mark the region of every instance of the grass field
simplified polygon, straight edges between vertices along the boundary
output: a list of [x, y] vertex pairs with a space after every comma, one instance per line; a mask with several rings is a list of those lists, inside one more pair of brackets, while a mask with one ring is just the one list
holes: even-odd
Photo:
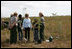
[[[30, 43], [24, 43], [24, 41], [20, 42], [18, 40], [17, 44], [13, 44], [11, 45], [9, 44], [10, 32], [8, 29], [5, 29], [1, 30], [1, 48], [71, 48], [71, 16], [57, 16], [59, 17], [55, 16], [57, 17], [45, 17], [45, 30], [44, 31], [45, 39], [48, 39], [51, 34], [54, 38], [56, 37], [60, 37], [58, 39], [54, 39], [52, 42], [48, 43], [44, 41], [40, 44], [36, 45], [32, 42], [33, 40], [33, 33], [31, 30], [30, 35]], [[4, 19], [4, 21], [9, 21], [9, 19]], [[33, 20], [34, 17], [30, 18]], [[3, 20], [2, 18], [1, 20]], [[23, 33], [24, 33], [24, 32], [23, 31]]]

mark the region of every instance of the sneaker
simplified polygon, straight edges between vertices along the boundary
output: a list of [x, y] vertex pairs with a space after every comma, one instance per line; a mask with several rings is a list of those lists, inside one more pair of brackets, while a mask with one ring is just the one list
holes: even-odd
[[28, 39], [24, 38], [25, 41], [28, 41], [26, 40]]

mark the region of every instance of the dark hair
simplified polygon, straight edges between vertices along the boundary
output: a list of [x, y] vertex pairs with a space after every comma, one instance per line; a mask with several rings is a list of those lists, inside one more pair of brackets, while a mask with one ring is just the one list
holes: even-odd
[[37, 22], [38, 22], [38, 19], [34, 18], [34, 21]]
[[41, 15], [41, 17], [44, 17], [43, 13], [40, 12], [39, 15]]
[[22, 15], [20, 13], [18, 17], [21, 21], [22, 18]]
[[13, 17], [13, 14], [11, 14], [11, 17]]
[[25, 14], [25, 17], [29, 17], [29, 14]]
[[17, 15], [16, 11], [14, 14], [15, 15]]

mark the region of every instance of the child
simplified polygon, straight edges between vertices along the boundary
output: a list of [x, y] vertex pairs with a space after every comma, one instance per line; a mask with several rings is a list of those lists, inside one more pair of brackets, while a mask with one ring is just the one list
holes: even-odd
[[33, 24], [31, 25], [33, 25], [34, 37], [34, 42], [37, 43], [38, 43], [39, 38], [38, 35], [38, 21], [35, 17]]

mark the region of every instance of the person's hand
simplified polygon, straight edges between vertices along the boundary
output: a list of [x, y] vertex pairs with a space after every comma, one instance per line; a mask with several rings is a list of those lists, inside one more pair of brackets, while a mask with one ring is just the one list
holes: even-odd
[[23, 27], [20, 28], [23, 30]]
[[20, 28], [24, 31], [26, 30], [22, 27]]
[[17, 22], [16, 25], [17, 26], [18, 26]]

